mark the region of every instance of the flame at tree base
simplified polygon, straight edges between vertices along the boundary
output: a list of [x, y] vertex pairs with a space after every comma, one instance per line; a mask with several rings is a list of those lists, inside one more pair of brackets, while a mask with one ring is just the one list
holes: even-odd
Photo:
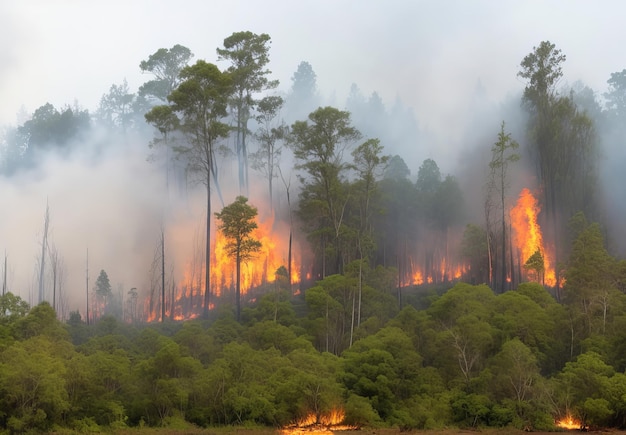
[[335, 431], [355, 430], [359, 427], [343, 424], [345, 417], [345, 412], [342, 410], [337, 410], [335, 409], [326, 414], [318, 415], [311, 413], [296, 422], [281, 429], [281, 433], [285, 435], [295, 435], [314, 432], [317, 434], [331, 434]]
[[514, 231], [514, 244], [520, 256], [521, 266], [526, 265], [530, 258], [536, 254], [540, 264], [536, 266], [534, 273], [527, 273], [529, 279], [543, 283], [553, 288], [556, 284], [556, 278], [554, 266], [552, 264], [552, 258], [545, 249], [542, 231], [538, 221], [538, 216], [541, 210], [537, 201], [529, 189], [525, 188], [520, 192], [517, 203], [510, 212], [511, 224]]
[[556, 421], [556, 426], [563, 429], [573, 430], [577, 430], [586, 429], [586, 428], [579, 420], [575, 419], [570, 415]]

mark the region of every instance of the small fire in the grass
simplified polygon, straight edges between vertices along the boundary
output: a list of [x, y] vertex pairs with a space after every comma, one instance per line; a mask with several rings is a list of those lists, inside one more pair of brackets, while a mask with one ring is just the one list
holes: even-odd
[[576, 430], [585, 429], [585, 427], [581, 422], [570, 415], [567, 415], [567, 416], [559, 420], [557, 420], [556, 425], [560, 428], [572, 430]]
[[333, 431], [354, 430], [358, 429], [357, 427], [343, 424], [345, 417], [345, 412], [341, 409], [334, 409], [327, 413], [318, 415], [311, 413], [292, 424], [285, 427], [280, 432], [285, 435], [294, 435], [313, 432], [318, 433], [329, 434]]

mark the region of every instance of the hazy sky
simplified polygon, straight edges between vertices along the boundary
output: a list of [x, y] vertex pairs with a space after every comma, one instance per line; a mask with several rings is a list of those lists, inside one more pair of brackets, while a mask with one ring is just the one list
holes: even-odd
[[388, 105], [399, 95], [405, 103], [413, 107], [421, 127], [444, 134], [467, 108], [470, 96], [479, 79], [491, 100], [496, 102], [523, 89], [523, 84], [516, 76], [521, 59], [543, 40], [553, 41], [568, 57], [564, 71], [567, 82], [581, 80], [600, 93], [604, 92], [610, 73], [626, 68], [622, 54], [626, 39], [623, 21], [626, 11], [626, 3], [619, 1], [536, 0], [500, 1], [493, 0], [421, 1], [415, 0], [277, 1], [136, 0], [130, 1], [26, 0], [0, 2], [0, 124], [14, 123], [21, 105], [30, 113], [48, 101], [58, 107], [77, 101], [83, 107], [94, 112], [102, 95], [126, 78], [132, 91], [149, 78], [141, 75], [137, 64], [159, 48], [181, 44], [190, 48], [198, 59], [216, 62], [216, 49], [232, 32], [246, 30], [272, 36], [271, 68], [285, 90], [290, 86], [290, 78], [301, 60], [309, 61], [318, 75], [318, 83], [325, 96], [335, 93], [338, 106], [343, 104], [351, 83], [356, 83], [366, 95], [377, 90]]

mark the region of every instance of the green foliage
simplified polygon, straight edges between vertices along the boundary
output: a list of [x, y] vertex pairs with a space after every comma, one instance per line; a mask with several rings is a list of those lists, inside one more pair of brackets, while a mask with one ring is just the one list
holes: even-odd
[[249, 31], [236, 32], [223, 40], [224, 48], [218, 48], [217, 52], [221, 60], [228, 60], [231, 64], [227, 71], [232, 78], [233, 90], [229, 103], [233, 110], [236, 121], [236, 152], [239, 164], [239, 174], [240, 190], [248, 190], [248, 153], [246, 139], [248, 129], [247, 124], [253, 108], [257, 105], [252, 95], [278, 86], [278, 80], [271, 81], [266, 77], [271, 73], [266, 67], [269, 62], [269, 46], [272, 38], [267, 34], [255, 34]]
[[0, 297], [0, 325], [9, 325], [26, 315], [30, 309], [28, 303], [17, 296], [10, 292], [8, 292], [1, 296]]
[[343, 219], [347, 200], [347, 191], [344, 181], [349, 165], [342, 160], [344, 151], [362, 136], [351, 124], [349, 112], [339, 110], [332, 107], [321, 107], [309, 114], [308, 121], [297, 121], [291, 126], [290, 145], [297, 163], [295, 167], [304, 173], [299, 177], [302, 184], [299, 214], [305, 224], [310, 239], [320, 251], [323, 263], [322, 270], [326, 269], [326, 260], [329, 260], [328, 269], [333, 273], [342, 272], [342, 253], [345, 249], [344, 245], [346, 228]]
[[258, 226], [255, 219], [257, 215], [257, 209], [247, 203], [247, 198], [239, 195], [233, 203], [223, 208], [221, 212], [214, 214], [219, 221], [218, 226], [218, 230], [222, 232], [227, 241], [225, 247], [227, 254], [236, 260], [236, 320], [240, 321], [241, 309], [241, 275], [240, 270], [242, 261], [244, 262], [252, 258], [261, 248], [261, 242], [253, 238], [251, 234]]
[[192, 52], [187, 47], [177, 44], [170, 49], [160, 48], [155, 53], [151, 54], [147, 60], [141, 61], [139, 67], [143, 73], [149, 73], [153, 75], [154, 79], [147, 82], [140, 86], [139, 91], [139, 95], [143, 97], [153, 98], [163, 103], [167, 103], [167, 98], [172, 91], [177, 87], [180, 82], [179, 75], [181, 71], [188, 63], [193, 56]]

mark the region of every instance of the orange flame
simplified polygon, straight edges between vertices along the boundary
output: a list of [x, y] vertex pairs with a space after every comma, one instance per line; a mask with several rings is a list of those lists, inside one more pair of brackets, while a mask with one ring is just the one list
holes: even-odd
[[544, 283], [553, 287], [556, 283], [555, 272], [549, 256], [545, 250], [541, 228], [537, 220], [537, 217], [541, 210], [535, 198], [532, 194], [529, 189], [525, 188], [520, 193], [519, 198], [515, 206], [510, 213], [512, 227], [514, 230], [514, 236], [513, 241], [521, 256], [520, 260], [522, 265], [536, 252], [539, 251], [543, 257], [544, 263]]
[[287, 435], [298, 435], [300, 434], [314, 432], [318, 434], [331, 434], [335, 431], [352, 430], [358, 429], [354, 426], [344, 425], [343, 422], [345, 418], [345, 411], [342, 409], [333, 409], [327, 413], [317, 415], [314, 413], [310, 413], [304, 417], [299, 419], [293, 424], [282, 429], [282, 434]]
[[573, 418], [571, 415], [567, 415], [565, 418], [561, 419], [556, 422], [557, 427], [564, 428], [562, 429], [577, 430], [583, 429], [585, 428], [583, 424], [578, 420]]
[[[257, 218], [257, 228], [253, 233], [252, 237], [261, 242], [261, 249], [250, 259], [241, 263], [241, 295], [247, 294], [252, 288], [277, 281], [276, 272], [279, 267], [283, 266], [287, 267], [288, 247], [288, 229], [281, 223], [275, 224], [273, 214], [262, 222]], [[197, 317], [202, 310], [205, 282], [205, 269], [202, 258], [196, 258], [186, 263], [182, 278], [174, 290], [174, 302], [166, 302], [166, 317], [178, 320], [183, 320]], [[228, 294], [233, 294], [236, 283], [236, 262], [226, 251], [227, 240], [219, 230], [212, 238], [211, 271], [211, 277], [212, 297], [219, 298]], [[291, 285], [300, 282], [300, 265], [299, 250], [295, 243], [292, 249], [292, 270]], [[160, 298], [153, 300], [152, 310], [147, 300], [144, 308], [148, 322], [160, 319]]]

